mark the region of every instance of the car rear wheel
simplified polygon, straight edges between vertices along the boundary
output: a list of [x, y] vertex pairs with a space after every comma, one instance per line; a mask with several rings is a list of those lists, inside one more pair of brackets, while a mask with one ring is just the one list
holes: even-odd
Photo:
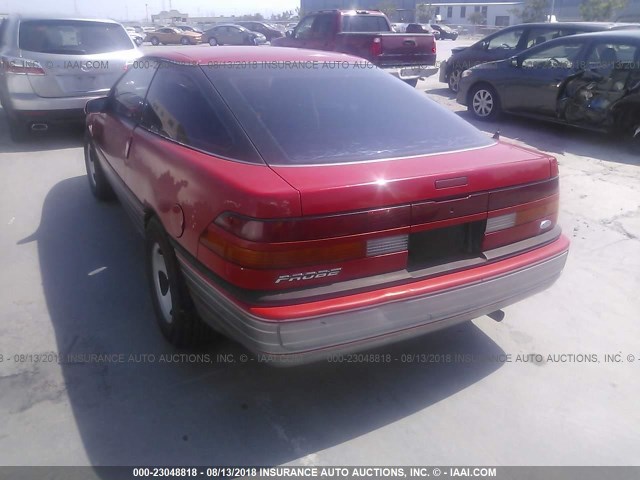
[[462, 72], [463, 71], [459, 68], [454, 68], [449, 75], [448, 81], [448, 85], [450, 90], [455, 93], [457, 93], [459, 89], [459, 84]]
[[135, 42], [137, 46], [141, 46], [143, 43], [143, 39], [141, 38], [136, 38]]
[[106, 177], [98, 160], [96, 151], [87, 135], [84, 144], [84, 154], [85, 164], [89, 186], [91, 191], [95, 198], [101, 201], [107, 201], [113, 199], [114, 195], [113, 191]]
[[213, 336], [213, 332], [198, 316], [196, 312], [186, 284], [182, 276], [175, 253], [160, 222], [155, 217], [150, 220], [146, 229], [146, 236], [145, 255], [147, 276], [154, 309], [159, 327], [166, 339], [173, 345], [180, 348], [198, 346], [209, 342]]
[[181, 44], [184, 45], [189, 45], [189, 43], [190, 43], [188, 38], [186, 37], [182, 37], [180, 41]]
[[494, 89], [487, 85], [482, 84], [477, 86], [473, 87], [469, 95], [469, 100], [470, 98], [468, 109], [476, 119], [483, 120], [492, 120], [497, 117], [499, 110], [499, 101], [496, 93]]
[[29, 134], [28, 125], [24, 122], [8, 117], [7, 119], [9, 127], [9, 133], [12, 140], [17, 143], [26, 141]]
[[151, 44], [154, 46], [158, 46], [160, 43], [159, 39], [156, 37], [152, 37], [150, 40]]
[[218, 44], [218, 43], [216, 39], [217, 38], [211, 37], [208, 42], [210, 46], [217, 46]]

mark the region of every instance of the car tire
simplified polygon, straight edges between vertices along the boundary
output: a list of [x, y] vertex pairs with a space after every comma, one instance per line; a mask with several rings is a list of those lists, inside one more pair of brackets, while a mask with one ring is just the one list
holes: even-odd
[[211, 37], [208, 42], [210, 46], [217, 46], [218, 44], [218, 43], [216, 39], [217, 38]]
[[200, 346], [210, 342], [214, 335], [212, 330], [198, 317], [186, 284], [184, 280], [173, 248], [164, 229], [157, 218], [153, 217], [147, 224], [145, 239], [145, 252], [146, 270], [153, 306], [158, 324], [162, 333], [169, 343], [179, 348], [186, 348]]
[[97, 158], [97, 154], [95, 148], [87, 135], [86, 134], [84, 145], [84, 155], [87, 177], [90, 189], [94, 197], [100, 201], [108, 201], [113, 199], [115, 195], [102, 169], [102, 167]]
[[448, 79], [448, 87], [453, 93], [457, 93], [459, 89], [459, 83], [461, 78], [462, 70], [458, 67], [454, 67], [450, 73]]
[[141, 46], [143, 43], [143, 39], [138, 38], [138, 39], [135, 40], [135, 42], [137, 46]]
[[154, 36], [154, 37], [151, 38], [150, 41], [153, 46], [158, 46], [160, 43], [159, 38]]
[[471, 88], [468, 99], [468, 109], [474, 118], [479, 120], [488, 121], [495, 120], [499, 114], [500, 109], [499, 104], [499, 98], [494, 88], [486, 84], [479, 84]]
[[7, 120], [9, 128], [9, 133], [11, 138], [14, 142], [19, 143], [26, 141], [29, 135], [28, 125], [25, 123], [15, 119], [8, 117]]
[[417, 77], [416, 79], [412, 79], [402, 80], [406, 83], [412, 87], [416, 88], [418, 81]]
[[189, 42], [189, 38], [185, 37], [182, 37], [180, 41], [181, 44], [184, 45], [189, 45], [190, 41]]

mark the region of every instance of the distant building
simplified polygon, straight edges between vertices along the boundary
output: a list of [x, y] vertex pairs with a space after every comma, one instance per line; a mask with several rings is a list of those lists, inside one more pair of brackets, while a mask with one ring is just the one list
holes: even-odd
[[444, 24], [459, 25], [469, 25], [472, 23], [469, 19], [475, 14], [480, 14], [483, 19], [482, 25], [488, 27], [504, 27], [515, 24], [520, 23], [519, 18], [515, 15], [514, 11], [520, 8], [524, 1], [483, 2], [475, 0], [450, 2], [446, 0], [434, 1], [430, 6], [434, 11], [434, 15], [440, 19], [440, 23]]
[[177, 10], [174, 9], [169, 11], [161, 11], [160, 13], [152, 15], [151, 18], [152, 23], [162, 25], [167, 24], [180, 23], [184, 23], [188, 22], [189, 14], [185, 13], [181, 13]]
[[426, 2], [419, 2], [415, 0], [301, 0], [300, 5], [301, 10], [305, 13], [310, 13], [314, 11], [332, 9], [342, 9], [346, 10], [353, 9], [374, 10], [378, 9], [382, 6], [393, 5], [394, 11], [388, 15], [391, 22], [398, 23], [404, 22], [405, 23], [415, 21], [416, 4], [421, 3], [428, 3]]

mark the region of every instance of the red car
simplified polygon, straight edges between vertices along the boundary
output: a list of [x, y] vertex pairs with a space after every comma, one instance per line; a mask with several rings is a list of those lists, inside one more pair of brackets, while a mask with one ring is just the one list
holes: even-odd
[[207, 49], [186, 47], [174, 52], [163, 52], [133, 64], [105, 98], [87, 103], [86, 163], [90, 187], [97, 199], [108, 199], [115, 193], [146, 239], [146, 263], [153, 303], [162, 331], [170, 342], [181, 347], [209, 338], [210, 327], [275, 360], [307, 361], [396, 341], [489, 314], [549, 287], [561, 274], [570, 244], [558, 225], [558, 165], [556, 159], [544, 153], [507, 144], [486, 135], [404, 83], [375, 68], [362, 67], [362, 59], [341, 54], [283, 48], [226, 47]]

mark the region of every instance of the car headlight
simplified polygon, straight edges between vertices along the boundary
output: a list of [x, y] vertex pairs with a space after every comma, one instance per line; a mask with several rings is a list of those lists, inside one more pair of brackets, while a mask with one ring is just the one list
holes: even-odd
[[465, 78], [471, 75], [472, 74], [471, 70], [465, 70], [464, 72], [463, 70], [461, 77], [464, 78]]

